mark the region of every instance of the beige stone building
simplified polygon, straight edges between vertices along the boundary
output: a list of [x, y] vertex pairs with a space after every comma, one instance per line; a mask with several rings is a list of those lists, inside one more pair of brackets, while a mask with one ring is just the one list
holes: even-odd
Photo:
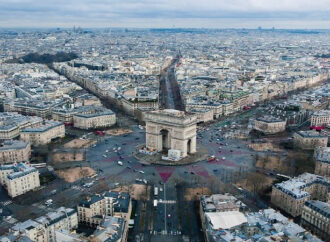
[[319, 110], [321, 111], [317, 111], [311, 115], [311, 126], [324, 126], [330, 125], [330, 110]]
[[315, 162], [315, 174], [317, 174], [323, 176], [330, 177], [330, 147], [317, 147], [314, 152]]
[[146, 122], [146, 145], [148, 149], [152, 150], [156, 150], [160, 152], [170, 150], [176, 150], [180, 151], [182, 157], [192, 154], [196, 152], [196, 129], [197, 117], [196, 115], [188, 114], [182, 111], [175, 110], [169, 109], [160, 110], [147, 113], [145, 118]]
[[17, 140], [7, 140], [1, 143], [0, 144], [0, 164], [9, 164], [9, 163], [29, 161], [31, 154], [31, 147], [29, 142], [25, 142]]
[[84, 106], [94, 105], [95, 106], [102, 106], [102, 104], [100, 100], [100, 99], [93, 95], [89, 94], [85, 94], [83, 95], [82, 95], [76, 98], [75, 101], [77, 103], [79, 103]]
[[8, 237], [10, 236], [15, 238], [15, 234], [17, 237], [23, 237], [23, 236], [27, 239], [37, 242], [43, 242], [47, 241], [44, 229], [45, 230], [44, 226], [31, 219], [16, 224], [10, 229], [10, 233]]
[[116, 117], [115, 113], [108, 109], [96, 109], [92, 112], [75, 114], [73, 118], [74, 127], [82, 129], [91, 129], [109, 127], [115, 124], [116, 122]]
[[30, 127], [34, 127], [40, 125], [42, 122], [42, 118], [38, 117], [36, 117], [24, 116], [15, 112], [2, 112], [4, 113], [0, 113], [0, 140], [13, 139], [19, 136], [22, 129]]
[[209, 103], [211, 102], [205, 103], [199, 103], [195, 102], [193, 103], [189, 102], [191, 103], [187, 103], [185, 107], [186, 107], [186, 111], [191, 112], [203, 112], [206, 110], [211, 110], [213, 111], [213, 115], [212, 119], [216, 119], [223, 115], [223, 107], [221, 103]]
[[330, 180], [324, 177], [321, 177], [317, 175], [308, 173], [303, 174], [290, 180], [275, 184], [272, 189], [271, 202], [277, 207], [283, 210], [292, 216], [296, 217], [301, 215], [303, 206], [306, 201], [315, 199], [318, 200], [328, 202], [330, 201], [330, 195], [328, 189], [330, 185]]
[[18, 223], [11, 227], [9, 237], [19, 237], [26, 236], [29, 240], [39, 242], [50, 242], [59, 241], [56, 236], [56, 231], [68, 231], [70, 232], [77, 228], [78, 226], [77, 212], [71, 208], [60, 207], [54, 211], [46, 214], [46, 215], [33, 220], [31, 219]]
[[286, 121], [284, 120], [279, 119], [272, 116], [263, 116], [265, 117], [260, 117], [255, 120], [255, 124], [254, 129], [259, 131], [265, 134], [272, 134], [279, 133], [285, 131], [286, 125]]
[[312, 130], [308, 131], [299, 131], [295, 133], [294, 132], [293, 140], [294, 146], [301, 149], [305, 149], [308, 150], [313, 149], [319, 146], [322, 147], [327, 147], [328, 139], [328, 137], [321, 134], [316, 131]]
[[63, 123], [54, 121], [45, 121], [43, 124], [34, 128], [27, 128], [23, 130], [22, 130], [20, 138], [21, 140], [32, 143], [30, 144], [36, 146], [40, 145], [44, 145], [51, 142], [53, 139], [57, 138], [61, 138], [65, 136], [65, 127]]
[[68, 208], [61, 207], [54, 211], [55, 212], [50, 212], [43, 216], [36, 219], [35, 220], [35, 221], [44, 226], [44, 235], [46, 239], [47, 242], [56, 241], [57, 241], [56, 234], [55, 232], [59, 230], [63, 230], [70, 231], [77, 228], [78, 226], [78, 219], [77, 212], [74, 210], [76, 209]]
[[159, 105], [158, 104], [158, 99], [154, 98], [142, 97], [123, 97], [125, 98], [121, 99], [122, 105], [124, 111], [131, 115], [134, 115], [134, 112], [138, 109], [158, 109]]
[[103, 220], [103, 216], [114, 216], [124, 218], [128, 226], [130, 216], [132, 207], [131, 203], [131, 199], [128, 193], [122, 193], [111, 191], [109, 191], [102, 194], [94, 195], [89, 197], [81, 202], [80, 203], [77, 208], [78, 214], [78, 219], [79, 223], [84, 224], [91, 227], [95, 227], [101, 224], [102, 220]]
[[35, 168], [30, 166], [25, 163], [18, 163], [20, 164], [6, 165], [0, 166], [0, 180], [7, 190], [10, 197], [15, 197], [23, 194], [36, 188], [40, 186], [39, 175], [39, 171]]
[[213, 121], [214, 117], [214, 110], [210, 109], [190, 109], [190, 112], [196, 115], [197, 117], [197, 123], [204, 123], [208, 122]]
[[320, 238], [325, 241], [328, 241], [330, 236], [330, 204], [328, 203], [323, 202], [319, 201], [311, 200], [310, 201], [306, 201], [304, 205], [302, 210], [301, 223], [302, 226], [309, 230]]

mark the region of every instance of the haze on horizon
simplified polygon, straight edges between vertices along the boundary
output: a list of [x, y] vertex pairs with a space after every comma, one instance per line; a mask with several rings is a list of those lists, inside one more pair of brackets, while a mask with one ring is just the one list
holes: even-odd
[[158, 28], [180, 27], [185, 28], [256, 28], [260, 25], [264, 28], [272, 28], [330, 29], [330, 0], [229, 0], [149, 0], [28, 0], [0, 0], [0, 27], [8, 28], [21, 27], [71, 27], [75, 26], [88, 27], [125, 27]]

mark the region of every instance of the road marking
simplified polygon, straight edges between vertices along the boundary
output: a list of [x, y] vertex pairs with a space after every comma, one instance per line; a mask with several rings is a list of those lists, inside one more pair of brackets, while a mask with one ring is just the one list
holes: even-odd
[[[166, 202], [164, 208], [165, 206], [164, 218], [165, 216], [164, 222], [165, 220], [165, 231], [167, 231], [167, 227], [166, 229], [167, 224], [167, 220], [166, 207]], [[165, 182], [164, 185], [164, 200], [166, 200], [166, 191]]]
[[174, 204], [177, 202], [174, 200], [161, 200], [160, 198], [159, 203], [166, 204]]
[[5, 206], [9, 205], [13, 202], [10, 200], [5, 201], [1, 202], [2, 205]]

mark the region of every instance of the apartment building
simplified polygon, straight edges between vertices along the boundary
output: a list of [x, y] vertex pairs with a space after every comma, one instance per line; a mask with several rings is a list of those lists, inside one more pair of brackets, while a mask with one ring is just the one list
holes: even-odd
[[101, 223], [102, 219], [102, 215], [105, 214], [105, 201], [103, 196], [101, 195], [94, 195], [88, 197], [84, 200], [80, 202], [77, 208], [78, 214], [78, 222], [82, 224], [84, 224], [91, 227], [95, 227]]
[[56, 231], [65, 230], [70, 231], [78, 227], [77, 213], [74, 209], [61, 207], [54, 211], [50, 212], [43, 216], [33, 220], [30, 219], [26, 221], [18, 223], [11, 227], [10, 232], [8, 237], [18, 236], [19, 235], [27, 237], [30, 241], [45, 242], [54, 242], [58, 241], [56, 237]]
[[95, 228], [105, 222], [104, 217], [107, 216], [115, 217], [123, 219], [124, 223], [123, 227], [123, 231], [122, 241], [126, 241], [129, 222], [130, 217], [132, 208], [130, 195], [127, 193], [123, 193], [112, 191], [108, 191], [101, 194], [99, 194], [88, 197], [79, 204], [77, 208], [78, 214], [78, 219], [79, 223]]
[[125, 219], [119, 217], [105, 216], [100, 226], [97, 227], [93, 234], [89, 237], [90, 241], [105, 242], [111, 241], [118, 242], [125, 242], [127, 238], [125, 228]]
[[311, 150], [319, 146], [322, 147], [327, 147], [328, 139], [328, 137], [321, 134], [316, 131], [312, 130], [308, 130], [310, 131], [301, 131], [295, 132], [293, 138], [294, 138], [293, 141], [294, 146], [298, 148], [307, 150]]
[[17, 112], [22, 114], [25, 115], [37, 116], [43, 118], [49, 118], [51, 114], [52, 109], [58, 106], [60, 106], [66, 103], [68, 101], [62, 100], [54, 100], [56, 99], [48, 100], [43, 99], [23, 98], [18, 98], [13, 100], [9, 99], [4, 101], [3, 108], [4, 106], [4, 111], [9, 112]]
[[223, 107], [221, 103], [211, 102], [200, 102], [197, 100], [195, 100], [195, 101], [187, 103], [185, 107], [186, 107], [186, 111], [193, 112], [203, 112], [203, 110], [212, 110], [213, 114], [213, 115], [212, 119], [216, 119], [223, 115]]
[[[210, 217], [210, 213], [217, 213], [224, 212], [237, 211], [235, 212], [243, 211], [245, 207], [245, 205], [235, 197], [229, 194], [214, 194], [210, 195], [203, 195], [200, 200], [200, 216], [203, 230], [205, 231], [207, 227], [206, 214], [207, 213], [208, 213]], [[207, 240], [207, 237], [204, 238]]]
[[214, 110], [210, 109], [190, 109], [189, 111], [197, 116], [197, 123], [204, 123], [212, 121], [214, 118]]
[[22, 130], [21, 133], [20, 139], [24, 141], [29, 142], [33, 145], [36, 146], [40, 145], [44, 145], [51, 142], [53, 138], [54, 139], [57, 138], [61, 138], [65, 136], [65, 127], [63, 123], [55, 121], [44, 121], [42, 125], [32, 128], [27, 128]]
[[26, 142], [18, 140], [5, 140], [4, 142], [0, 143], [0, 165], [3, 164], [8, 164], [16, 162], [24, 162], [29, 161], [31, 154], [31, 147], [29, 142]]
[[278, 118], [276, 118], [272, 116], [266, 116], [257, 118], [256, 117], [254, 129], [259, 131], [265, 134], [272, 134], [279, 133], [285, 131], [286, 125], [286, 120], [282, 120]]
[[18, 163], [20, 164], [4, 165], [0, 166], [0, 178], [1, 184], [5, 186], [7, 190], [10, 197], [15, 197], [19, 195], [23, 194], [36, 188], [40, 186], [39, 176], [39, 172], [36, 168], [32, 167], [25, 163]]
[[323, 176], [330, 177], [330, 147], [317, 147], [314, 152], [315, 164], [315, 174]]
[[[8, 236], [8, 238], [12, 238], [14, 237], [15, 239], [18, 237], [22, 238], [22, 237], [26, 239], [26, 241], [30, 241], [43, 242], [47, 241], [43, 225], [31, 219], [30, 219], [23, 222], [18, 223], [11, 227], [10, 232]], [[15, 241], [15, 240], [11, 240], [9, 239], [6, 241]]]
[[11, 139], [13, 139], [19, 136], [22, 129], [30, 127], [34, 127], [40, 125], [42, 122], [42, 118], [38, 117], [36, 117], [24, 116], [15, 112], [2, 112], [4, 113], [0, 113], [0, 140]]
[[108, 109], [104, 109], [102, 108], [100, 109], [94, 109], [92, 112], [75, 114], [73, 118], [74, 127], [82, 129], [91, 129], [109, 127], [115, 124], [116, 122], [116, 117], [115, 113]]
[[264, 242], [273, 241], [287, 241], [289, 237], [293, 241], [321, 241], [312, 236], [303, 228], [297, 224], [292, 222], [279, 212], [272, 209], [266, 209], [255, 212], [250, 212], [246, 213], [240, 212], [242, 203], [234, 197], [228, 194], [217, 194], [209, 196], [202, 196], [200, 210], [206, 212], [201, 214], [202, 225], [206, 242], [221, 242], [244, 241], [260, 241]]
[[319, 201], [311, 200], [310, 201], [306, 201], [303, 207], [302, 212], [301, 221], [301, 225], [305, 228], [309, 230], [314, 234], [325, 241], [329, 240], [330, 234], [330, 204], [328, 203], [323, 202]]
[[106, 215], [107, 216], [112, 216], [121, 217], [125, 219], [129, 219], [130, 214], [131, 210], [131, 200], [129, 194], [125, 193], [121, 193], [112, 191], [107, 191], [102, 194], [94, 195], [86, 198], [86, 199], [79, 203], [78, 208], [78, 217], [79, 223], [85, 224], [92, 227], [96, 227], [98, 225], [102, 222], [102, 216]]
[[328, 189], [330, 185], [330, 180], [324, 177], [319, 176], [314, 174], [307, 173], [303, 173], [303, 174], [290, 180], [275, 184], [272, 189], [271, 200], [272, 204], [288, 213], [289, 214], [294, 217], [300, 216], [305, 202], [314, 199], [329, 202], [330, 195]]
[[55, 232], [58, 230], [67, 230], [69, 231], [78, 227], [78, 220], [77, 213], [75, 209], [69, 208], [59, 207], [56, 211], [47, 213], [45, 216], [40, 217], [34, 220], [38, 223], [42, 224], [45, 229], [44, 235], [46, 239], [46, 241], [53, 242], [57, 241]]
[[142, 97], [125, 97], [121, 99], [121, 101], [122, 107], [124, 111], [131, 115], [134, 115], [134, 112], [138, 109], [158, 109], [159, 105], [158, 104], [158, 99], [155, 97], [144, 97], [140, 96]]
[[314, 112], [311, 116], [311, 126], [325, 126], [330, 125], [330, 110], [321, 110]]

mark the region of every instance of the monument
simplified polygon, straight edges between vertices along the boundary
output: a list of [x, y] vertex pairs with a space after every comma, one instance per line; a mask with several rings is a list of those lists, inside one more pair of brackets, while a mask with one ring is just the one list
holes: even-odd
[[185, 157], [189, 154], [193, 154], [196, 153], [196, 130], [197, 116], [192, 114], [188, 114], [183, 111], [176, 110], [172, 109], [166, 109], [162, 110], [152, 111], [146, 114], [145, 118], [146, 124], [146, 147], [150, 150], [156, 150], [159, 152], [168, 152], [168, 155], [172, 157], [175, 156]]

